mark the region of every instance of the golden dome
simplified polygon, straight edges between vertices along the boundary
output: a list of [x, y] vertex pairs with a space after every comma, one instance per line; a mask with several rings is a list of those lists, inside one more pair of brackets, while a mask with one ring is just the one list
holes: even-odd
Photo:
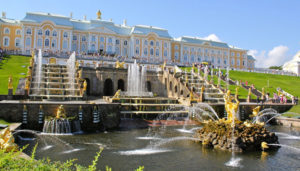
[[100, 10], [98, 10], [97, 15], [97, 19], [101, 19], [101, 14]]

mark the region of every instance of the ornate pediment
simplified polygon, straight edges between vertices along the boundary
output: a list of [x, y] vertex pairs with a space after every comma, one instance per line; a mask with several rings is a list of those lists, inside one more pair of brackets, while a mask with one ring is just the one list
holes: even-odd
[[92, 29], [91, 29], [88, 31], [95, 32], [103, 33], [112, 34], [117, 34], [115, 32], [105, 27], [97, 27]]

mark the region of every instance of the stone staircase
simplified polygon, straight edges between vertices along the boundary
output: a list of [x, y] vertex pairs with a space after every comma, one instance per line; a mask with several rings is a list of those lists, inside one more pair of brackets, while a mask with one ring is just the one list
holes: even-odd
[[[32, 77], [30, 87], [29, 95], [30, 99], [35, 100], [40, 100], [44, 99], [51, 100], [79, 100], [83, 97], [80, 92], [80, 83], [78, 78], [72, 78], [69, 76], [70, 74], [66, 65], [48, 64], [44, 64], [42, 65], [40, 82], [38, 82], [38, 76], [34, 73], [38, 72], [36, 70], [37, 66], [34, 66], [34, 69], [32, 73]], [[72, 81], [70, 80], [74, 80], [74, 82]]]
[[182, 83], [187, 86], [190, 91], [193, 90], [194, 94], [196, 94], [197, 97], [199, 97], [201, 92], [201, 87], [204, 86], [204, 101], [202, 102], [213, 103], [224, 103], [223, 94], [224, 93], [212, 84], [205, 80], [199, 75], [195, 73], [188, 72], [184, 72], [179, 78]]

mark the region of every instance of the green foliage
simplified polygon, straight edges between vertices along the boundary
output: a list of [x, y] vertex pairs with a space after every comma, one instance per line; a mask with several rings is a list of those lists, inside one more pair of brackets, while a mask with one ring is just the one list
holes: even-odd
[[88, 170], [91, 171], [95, 171], [96, 169], [96, 165], [98, 160], [101, 155], [101, 153], [103, 150], [103, 148], [100, 148], [100, 151], [95, 154], [97, 154], [94, 159], [91, 166], [90, 164]]
[[144, 170], [144, 166], [138, 166], [140, 167], [135, 170], [137, 171], [143, 171]]
[[270, 66], [269, 69], [271, 69], [282, 70], [282, 66]]
[[[0, 62], [0, 94], [7, 94], [8, 92], [8, 79], [11, 74], [13, 78], [13, 83], [14, 93], [17, 87], [18, 83], [18, 82], [20, 78], [24, 78], [26, 76], [27, 72], [27, 69], [29, 65], [30, 57], [22, 56], [11, 55], [9, 56]], [[22, 75], [22, 73], [25, 74], [25, 75]]]

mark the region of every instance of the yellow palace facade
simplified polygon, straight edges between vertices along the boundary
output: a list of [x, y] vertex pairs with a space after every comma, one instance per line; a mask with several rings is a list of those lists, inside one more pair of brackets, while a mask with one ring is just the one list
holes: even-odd
[[98, 11], [96, 19], [90, 20], [85, 19], [81, 20], [73, 19], [72, 14], [68, 17], [49, 13], [39, 13], [27, 12], [25, 17], [21, 20], [9, 19], [4, 12], [0, 20], [0, 47], [5, 50], [21, 52], [23, 54], [31, 54], [32, 49], [39, 49], [54, 53], [61, 53], [74, 51], [79, 54], [87, 54], [94, 53], [115, 55], [127, 58], [131, 58], [135, 57], [147, 62], [161, 62], [166, 61], [169, 63], [173, 63], [185, 65], [189, 65], [193, 63], [209, 62], [216, 67], [224, 68], [229, 65], [231, 68], [252, 70], [255, 66], [255, 59], [251, 56], [247, 55], [247, 50], [230, 47], [227, 43], [211, 41], [193, 37], [183, 36], [179, 38], [174, 38], [169, 35], [168, 30], [156, 27], [142, 25], [128, 26], [125, 19], [123, 24], [116, 24], [111, 21], [101, 20], [101, 11]]

